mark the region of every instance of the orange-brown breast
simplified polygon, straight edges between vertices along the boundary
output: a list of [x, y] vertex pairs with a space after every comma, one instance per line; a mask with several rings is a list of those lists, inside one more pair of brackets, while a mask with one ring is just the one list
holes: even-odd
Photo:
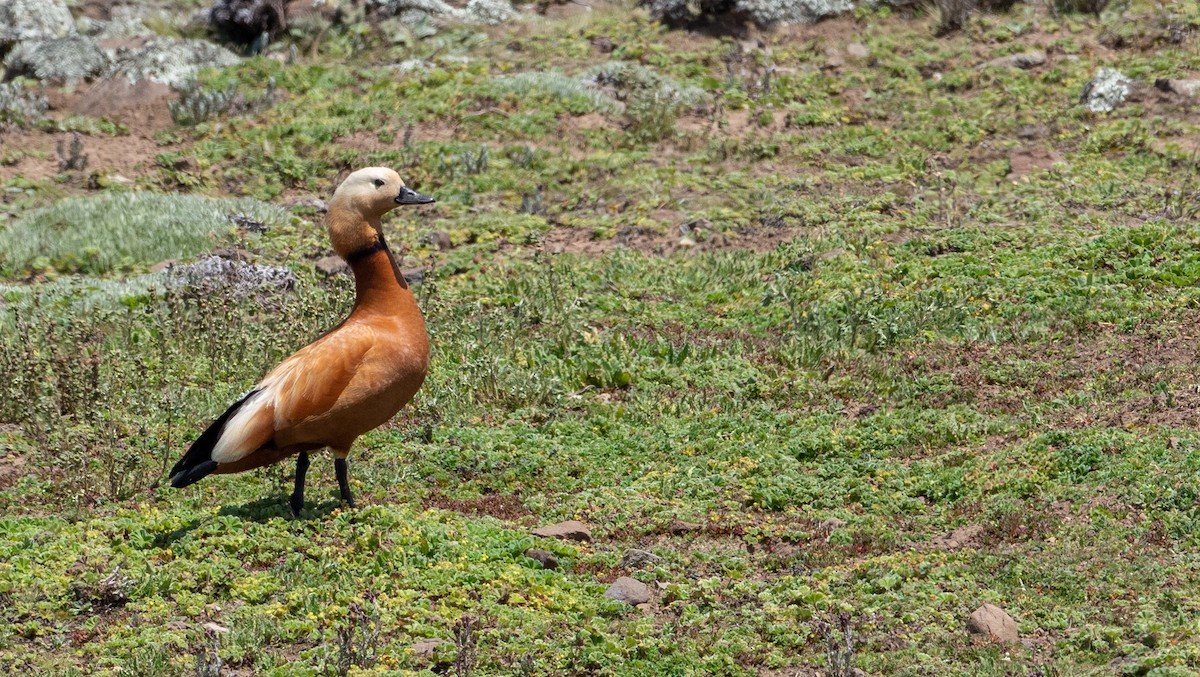
[[410, 400], [423, 383], [429, 366], [429, 345], [425, 325], [413, 294], [408, 290], [389, 252], [384, 250], [353, 263], [357, 292], [355, 308], [343, 324], [285, 360], [259, 383], [259, 391], [229, 423], [212, 458], [219, 463], [216, 473], [235, 472], [267, 464], [303, 450], [326, 446], [346, 451], [358, 436], [386, 422]]

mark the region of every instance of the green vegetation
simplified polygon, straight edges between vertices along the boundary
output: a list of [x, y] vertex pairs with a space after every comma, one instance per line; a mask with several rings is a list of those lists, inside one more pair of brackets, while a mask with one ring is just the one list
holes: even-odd
[[260, 223], [265, 227], [288, 222], [289, 215], [278, 207], [249, 198], [221, 199], [187, 195], [167, 195], [145, 192], [112, 192], [93, 197], [70, 198], [26, 214], [0, 233], [0, 269], [17, 275], [30, 269], [40, 271], [50, 268], [62, 271], [102, 274], [118, 269], [130, 270], [139, 266], [147, 266], [167, 258], [195, 256], [231, 239], [230, 235], [237, 229], [237, 217]]
[[[199, 195], [84, 192], [84, 177], [9, 178], [14, 216], [0, 230], [0, 665], [7, 674], [214, 674], [214, 669], [260, 674], [787, 675], [858, 668], [875, 675], [1190, 674], [1200, 670], [1200, 597], [1196, 348], [1200, 316], [1197, 157], [1200, 121], [1190, 100], [1151, 89], [1104, 116], [1072, 104], [1100, 64], [1146, 82], [1200, 72], [1200, 43], [1170, 37], [1200, 27], [1200, 7], [1132, 2], [1124, 14], [1050, 14], [1040, 5], [971, 16], [962, 32], [936, 39], [937, 17], [865, 10], [831, 23], [764, 34], [769, 49], [667, 29], [621, 7], [511, 28], [448, 27], [423, 40], [397, 41], [362, 24], [338, 27], [290, 62], [269, 53], [201, 80], [209, 93], [277, 86], [270, 104], [161, 130], [138, 183]], [[340, 508], [328, 458], [315, 458], [304, 519], [286, 519], [291, 464], [210, 479], [180, 492], [161, 485], [167, 468], [201, 429], [277, 361], [339, 321], [353, 302], [350, 278], [317, 274], [312, 263], [330, 252], [317, 211], [251, 202], [328, 195], [341, 170], [388, 164], [438, 204], [391, 215], [384, 226], [410, 268], [427, 268], [417, 291], [435, 347], [431, 374], [411, 408], [363, 439], [350, 458], [359, 511]], [[165, 289], [143, 270], [163, 258], [189, 258], [234, 241], [257, 264], [291, 266], [298, 280], [294, 290]], [[966, 633], [966, 615], [986, 601], [1011, 613], [1025, 643], [997, 645]], [[649, 584], [653, 600], [642, 610], [603, 596], [608, 583], [627, 574]], [[592, 526], [592, 542], [534, 538], [531, 528], [573, 518]], [[1049, 60], [1034, 70], [979, 68], [980, 63], [1038, 46]], [[247, 236], [227, 218], [235, 210], [269, 224], [265, 234]], [[621, 563], [630, 547], [661, 558], [639, 567]], [[558, 557], [553, 570], [525, 554], [534, 546]], [[1130, 35], [1122, 49], [1098, 46], [1113, 35]], [[856, 41], [870, 56], [844, 53]]]

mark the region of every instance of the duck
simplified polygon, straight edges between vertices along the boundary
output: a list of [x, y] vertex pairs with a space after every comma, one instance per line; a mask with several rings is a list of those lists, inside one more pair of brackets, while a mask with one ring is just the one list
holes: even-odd
[[368, 167], [349, 174], [338, 186], [330, 200], [325, 222], [334, 251], [348, 263], [355, 280], [355, 303], [345, 320], [284, 360], [207, 427], [187, 449], [168, 475], [171, 487], [184, 488], [210, 475], [243, 472], [297, 456], [293, 491], [288, 502], [291, 515], [298, 519], [304, 506], [304, 488], [311, 452], [330, 449], [341, 499], [348, 508], [356, 507], [348, 479], [348, 455], [357, 437], [387, 422], [411, 400], [426, 379], [430, 361], [430, 345], [423, 315], [385, 239], [380, 219], [399, 206], [431, 204], [437, 200], [408, 188], [397, 172], [385, 167]]

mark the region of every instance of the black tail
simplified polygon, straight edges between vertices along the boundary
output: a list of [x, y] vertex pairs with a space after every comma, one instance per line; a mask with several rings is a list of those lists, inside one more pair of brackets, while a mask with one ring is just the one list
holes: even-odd
[[217, 419], [210, 425], [190, 447], [184, 456], [175, 464], [170, 473], [170, 483], [172, 487], [182, 488], [194, 483], [210, 474], [218, 465], [211, 457], [211, 453], [229, 420], [257, 390], [252, 390], [232, 405]]

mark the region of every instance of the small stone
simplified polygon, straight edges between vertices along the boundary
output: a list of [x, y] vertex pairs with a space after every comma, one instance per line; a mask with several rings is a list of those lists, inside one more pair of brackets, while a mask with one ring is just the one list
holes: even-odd
[[0, 3], [0, 45], [16, 42], [60, 38], [73, 34], [75, 30], [70, 12], [66, 3], [62, 0], [8, 0]]
[[825, 50], [826, 59], [824, 67], [828, 69], [838, 69], [845, 65], [845, 60], [842, 55], [841, 50], [834, 46], [828, 46]]
[[416, 284], [422, 282], [426, 275], [426, 270], [422, 267], [417, 267], [415, 268], [410, 268], [402, 269], [401, 272], [407, 283], [412, 284]]
[[608, 54], [614, 51], [615, 47], [614, 43], [610, 38], [602, 36], [591, 39], [591, 45], [599, 52], [603, 54]]
[[662, 562], [662, 558], [648, 551], [637, 549], [629, 549], [624, 554], [619, 565], [624, 568], [641, 568], [647, 565], [656, 565]]
[[845, 51], [848, 56], [858, 59], [864, 59], [869, 58], [871, 54], [869, 48], [860, 43], [850, 43], [845, 46]]
[[230, 261], [248, 261], [251, 256], [249, 251], [243, 248], [235, 247], [223, 247], [217, 249], [212, 252], [213, 256]]
[[1033, 140], [1046, 136], [1051, 132], [1048, 126], [1040, 125], [1025, 125], [1018, 129], [1016, 133], [1019, 138], [1026, 140]]
[[582, 541], [586, 542], [592, 539], [591, 533], [587, 526], [581, 522], [574, 520], [570, 520], [551, 525], [541, 527], [533, 530], [533, 535], [548, 538], [556, 538], [568, 540]]
[[421, 238], [421, 242], [430, 244], [440, 250], [448, 250], [454, 247], [448, 233], [441, 231], [434, 231]]
[[205, 622], [202, 627], [207, 631], [214, 633], [221, 634], [229, 632], [228, 628], [213, 622]]
[[828, 531], [833, 531], [845, 525], [845, 521], [835, 517], [833, 517], [822, 521], [818, 526], [821, 530]]
[[683, 237], [678, 242], [680, 246], [687, 247], [692, 247], [697, 244], [696, 240], [689, 237]]
[[340, 256], [325, 256], [317, 261], [315, 265], [318, 271], [325, 275], [330, 276], [348, 272], [349, 268], [348, 264]]
[[984, 528], [979, 525], [967, 525], [957, 528], [946, 534], [933, 538], [931, 542], [932, 547], [944, 550], [955, 550], [967, 547], [977, 547], [984, 533]]
[[1080, 97], [1080, 103], [1090, 111], [1097, 113], [1103, 113], [1110, 112], [1127, 99], [1132, 90], [1133, 81], [1119, 71], [1109, 68], [1099, 68], [1092, 79], [1085, 86]]
[[312, 195], [311, 197], [301, 198], [289, 203], [293, 208], [302, 207], [310, 208], [322, 213], [328, 212], [329, 206], [326, 201]]
[[667, 531], [672, 534], [677, 535], [698, 531], [701, 529], [701, 525], [680, 520], [674, 520], [667, 526]]
[[555, 556], [549, 552], [545, 550], [537, 548], [531, 548], [524, 552], [525, 556], [539, 562], [544, 569], [550, 570], [557, 569], [558, 562]]
[[973, 612], [967, 620], [967, 628], [971, 633], [985, 635], [995, 641], [1006, 642], [1015, 642], [1019, 640], [1018, 630], [1015, 621], [1002, 609], [989, 603], [985, 603]]
[[418, 658], [429, 658], [433, 656], [439, 646], [449, 643], [444, 640], [438, 639], [425, 639], [410, 645], [409, 650], [413, 652], [414, 656]]
[[981, 67], [986, 68], [1009, 68], [1028, 69], [1042, 65], [1046, 62], [1047, 58], [1044, 52], [1037, 50], [1029, 51], [1000, 57], [984, 63]]
[[604, 594], [608, 597], [635, 606], [649, 602], [651, 598], [650, 590], [645, 584], [631, 577], [623, 576], [612, 583]]
[[1166, 79], [1159, 79], [1155, 81], [1156, 88], [1166, 92], [1174, 93], [1181, 96], [1190, 97], [1195, 97], [1200, 96], [1200, 80]]

